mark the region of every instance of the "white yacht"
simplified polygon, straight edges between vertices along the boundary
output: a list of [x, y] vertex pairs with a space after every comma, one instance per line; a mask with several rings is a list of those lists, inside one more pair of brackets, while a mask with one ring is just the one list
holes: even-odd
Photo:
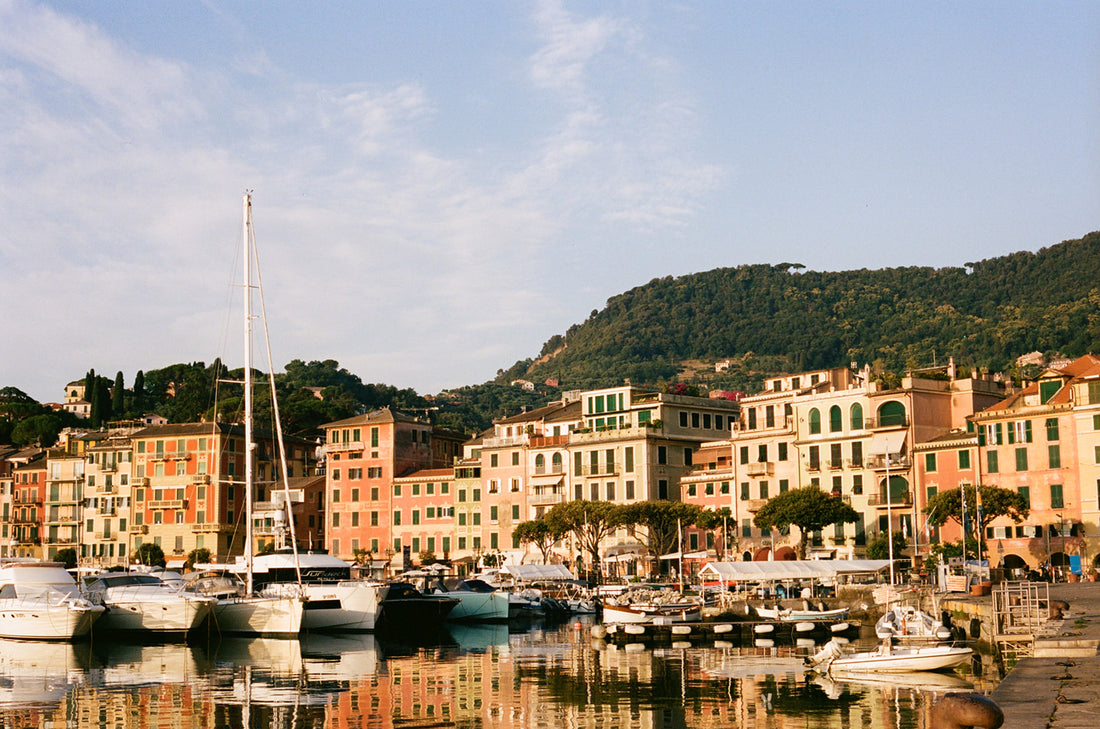
[[60, 562], [14, 561], [0, 562], [0, 638], [35, 640], [70, 640], [87, 635], [94, 624], [105, 612], [103, 607], [92, 603], [81, 595], [78, 584]]
[[139, 572], [104, 572], [87, 579], [84, 589], [86, 595], [93, 603], [104, 606], [106, 611], [98, 626], [99, 630], [126, 633], [139, 637], [165, 639], [184, 639], [190, 631], [199, 627], [211, 613], [217, 601], [213, 598], [183, 591], [168, 584], [155, 575]]
[[511, 599], [509, 594], [478, 578], [465, 578], [454, 576], [446, 576], [436, 572], [420, 570], [406, 573], [402, 576], [411, 581], [425, 595], [443, 595], [457, 599], [458, 603], [446, 618], [450, 621], [482, 622], [503, 621], [509, 620]]

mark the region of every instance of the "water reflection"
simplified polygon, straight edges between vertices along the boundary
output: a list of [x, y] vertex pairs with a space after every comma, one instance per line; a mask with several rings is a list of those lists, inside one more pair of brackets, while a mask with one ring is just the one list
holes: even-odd
[[511, 632], [507, 626], [457, 626], [445, 639], [431, 643], [374, 636], [305, 636], [299, 641], [226, 639], [193, 645], [47, 644], [0, 641], [0, 727], [46, 726], [139, 728], [252, 726], [405, 729], [409, 727], [618, 727], [644, 729], [672, 727], [868, 727], [925, 729], [931, 700], [941, 693], [981, 685], [981, 676], [962, 673], [831, 679], [807, 673], [801, 663], [809, 648], [793, 646], [738, 646], [643, 649], [592, 642], [586, 630], [566, 625]]

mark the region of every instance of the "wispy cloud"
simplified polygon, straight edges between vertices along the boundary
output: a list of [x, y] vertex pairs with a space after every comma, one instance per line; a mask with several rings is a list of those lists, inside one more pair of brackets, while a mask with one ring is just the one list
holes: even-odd
[[[539, 125], [518, 136], [523, 144], [491, 159], [430, 143], [434, 126], [448, 124], [426, 86], [413, 80], [326, 84], [281, 70], [263, 48], [248, 48], [247, 75], [149, 55], [125, 46], [104, 29], [45, 6], [14, 0], [0, 1], [0, 218], [0, 258], [11, 279], [0, 294], [10, 341], [43, 344], [49, 364], [5, 363], [3, 377], [40, 395], [88, 368], [132, 370], [221, 355], [211, 352], [239, 237], [239, 196], [245, 187], [255, 187], [257, 224], [268, 268], [269, 308], [281, 321], [276, 357], [336, 357], [366, 379], [427, 388], [472, 382], [525, 355], [570, 322], [561, 320], [562, 282], [574, 276], [578, 229], [622, 225], [640, 232], [681, 227], [696, 209], [691, 199], [713, 187], [720, 171], [691, 161], [692, 105], [670, 80], [668, 60], [646, 57], [644, 32], [619, 17], [578, 17], [556, 3], [538, 4], [533, 15], [535, 45], [529, 46], [530, 90], [540, 105]], [[646, 109], [625, 109], [609, 96], [625, 82], [645, 85]]]

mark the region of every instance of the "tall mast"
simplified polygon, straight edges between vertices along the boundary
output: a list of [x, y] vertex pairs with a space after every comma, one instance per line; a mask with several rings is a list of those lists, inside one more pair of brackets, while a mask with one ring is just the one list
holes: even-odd
[[253, 464], [252, 379], [251, 340], [252, 335], [250, 246], [251, 220], [250, 194], [246, 192], [243, 197], [243, 234], [244, 326], [244, 376], [243, 381], [244, 395], [245, 501], [245, 538], [247, 594], [251, 595], [253, 591], [252, 507], [253, 479]]

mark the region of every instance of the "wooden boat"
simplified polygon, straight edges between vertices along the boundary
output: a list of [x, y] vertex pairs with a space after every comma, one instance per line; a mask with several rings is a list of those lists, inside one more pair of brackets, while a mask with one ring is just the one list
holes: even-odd
[[824, 620], [839, 620], [845, 618], [849, 611], [848, 607], [827, 610], [783, 608], [777, 605], [771, 608], [763, 606], [753, 608], [758, 616], [763, 619], [790, 622]]
[[623, 605], [604, 604], [603, 608], [602, 623], [667, 623], [696, 622], [702, 620], [702, 606], [697, 603], [668, 603], [664, 604], [650, 603], [631, 603]]

